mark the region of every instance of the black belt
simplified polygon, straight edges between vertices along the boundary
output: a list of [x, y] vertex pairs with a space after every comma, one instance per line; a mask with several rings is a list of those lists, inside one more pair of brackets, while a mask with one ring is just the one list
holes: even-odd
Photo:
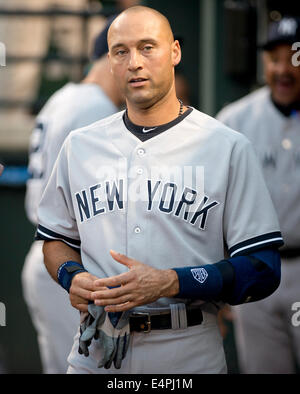
[[279, 250], [279, 252], [281, 257], [284, 258], [288, 259], [289, 258], [295, 258], [300, 256], [300, 248], [289, 248], [291, 249]]
[[[155, 315], [145, 312], [134, 312], [130, 317], [130, 331], [143, 332], [147, 333], [153, 330], [172, 329], [171, 312]], [[203, 321], [203, 315], [201, 310], [199, 307], [195, 308], [191, 308], [187, 307], [186, 309], [187, 321], [187, 325], [190, 326], [200, 325]]]

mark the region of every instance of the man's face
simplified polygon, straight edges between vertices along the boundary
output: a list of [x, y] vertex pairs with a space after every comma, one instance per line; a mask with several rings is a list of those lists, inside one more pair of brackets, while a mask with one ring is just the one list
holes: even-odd
[[293, 66], [292, 61], [292, 57], [295, 52], [291, 50], [291, 45], [287, 44], [282, 44], [275, 46], [271, 51], [265, 51], [263, 56], [264, 66], [264, 70], [266, 82], [271, 88], [273, 98], [279, 105], [287, 105], [300, 100], [300, 67]]
[[134, 13], [129, 15], [125, 15], [119, 19], [110, 32], [108, 40], [109, 46], [109, 55], [112, 72], [127, 101], [140, 108], [146, 109], [165, 97], [174, 85], [174, 66], [179, 63], [181, 54], [179, 45], [177, 41], [174, 42], [169, 31], [163, 22], [155, 16], [139, 13]]

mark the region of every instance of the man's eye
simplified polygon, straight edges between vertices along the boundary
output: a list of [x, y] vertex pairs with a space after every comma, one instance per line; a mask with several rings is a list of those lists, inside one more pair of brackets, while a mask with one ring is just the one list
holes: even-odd
[[146, 46], [142, 49], [147, 52], [151, 51], [152, 47], [153, 46]]
[[115, 53], [117, 54], [115, 55], [122, 56], [127, 52], [124, 50], [119, 50]]

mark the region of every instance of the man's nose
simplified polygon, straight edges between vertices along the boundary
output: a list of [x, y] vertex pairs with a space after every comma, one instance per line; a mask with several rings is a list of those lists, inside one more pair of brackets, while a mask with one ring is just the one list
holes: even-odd
[[130, 71], [134, 71], [138, 69], [142, 68], [142, 61], [141, 56], [137, 50], [133, 50], [132, 52], [131, 50], [130, 57], [128, 67], [128, 68]]
[[292, 61], [285, 60], [283, 61], [278, 62], [276, 66], [276, 70], [279, 75], [281, 75], [289, 73], [293, 66], [291, 62]]

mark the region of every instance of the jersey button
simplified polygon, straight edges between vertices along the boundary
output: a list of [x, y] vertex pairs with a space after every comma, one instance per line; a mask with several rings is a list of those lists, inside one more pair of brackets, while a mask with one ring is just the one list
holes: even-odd
[[282, 142], [282, 147], [286, 150], [290, 150], [292, 148], [292, 144], [293, 145], [291, 140], [286, 138], [287, 139], [283, 139]]
[[143, 175], [143, 169], [142, 168], [138, 168], [137, 170], [137, 174], [141, 175], [142, 173]]
[[139, 227], [135, 227], [134, 231], [137, 235], [138, 234], [141, 232], [141, 228]]
[[145, 150], [141, 148], [140, 149], [139, 148], [137, 152], [139, 156], [143, 156], [145, 154]]

